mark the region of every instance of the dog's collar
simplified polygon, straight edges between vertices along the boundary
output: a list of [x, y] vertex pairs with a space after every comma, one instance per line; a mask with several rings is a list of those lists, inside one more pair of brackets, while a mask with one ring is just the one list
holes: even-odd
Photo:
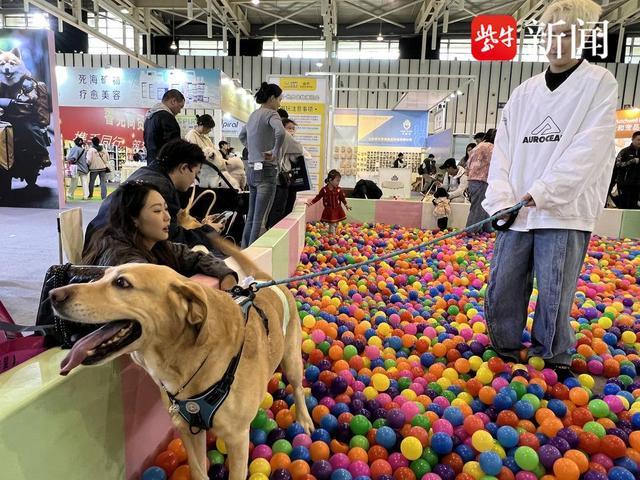
[[[228, 396], [235, 378], [235, 374], [243, 351], [244, 341], [239, 351], [231, 360], [222, 378], [207, 390], [185, 400], [181, 400], [176, 398], [184, 389], [200, 370], [206, 361], [207, 357], [189, 380], [174, 394], [170, 393], [162, 383], [161, 384], [171, 403], [168, 413], [179, 414], [188, 423], [192, 434], [196, 434], [203, 430], [209, 430], [213, 425], [213, 417]], [[249, 311], [252, 306], [261, 317], [265, 325], [268, 325], [268, 320], [262, 310], [253, 304], [256, 292], [250, 288], [235, 287], [230, 292], [241, 309], [246, 324], [248, 320]]]

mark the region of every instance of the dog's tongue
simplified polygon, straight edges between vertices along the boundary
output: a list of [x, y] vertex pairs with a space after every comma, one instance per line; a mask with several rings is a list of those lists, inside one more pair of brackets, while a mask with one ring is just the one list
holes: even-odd
[[73, 369], [83, 362], [89, 355], [89, 351], [95, 348], [102, 343], [116, 335], [118, 331], [125, 327], [129, 323], [125, 321], [118, 321], [109, 323], [92, 333], [82, 338], [76, 342], [66, 357], [62, 361], [60, 367], [60, 375], [67, 375]]

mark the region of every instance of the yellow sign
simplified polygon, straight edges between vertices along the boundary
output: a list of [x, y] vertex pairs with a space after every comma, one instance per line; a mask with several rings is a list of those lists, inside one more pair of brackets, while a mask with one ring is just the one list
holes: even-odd
[[285, 103], [280, 106], [284, 109], [290, 114], [317, 115], [322, 115], [325, 111], [324, 104], [304, 103]]
[[304, 91], [315, 91], [317, 88], [317, 80], [313, 78], [301, 77], [281, 77], [279, 84], [280, 86], [285, 92], [289, 90]]

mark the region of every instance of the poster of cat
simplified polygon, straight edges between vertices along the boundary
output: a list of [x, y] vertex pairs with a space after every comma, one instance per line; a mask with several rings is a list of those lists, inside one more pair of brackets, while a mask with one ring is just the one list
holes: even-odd
[[60, 193], [63, 179], [60, 137], [53, 50], [53, 33], [45, 30], [6, 30], [0, 30], [0, 206], [48, 208], [59, 208], [62, 201]]

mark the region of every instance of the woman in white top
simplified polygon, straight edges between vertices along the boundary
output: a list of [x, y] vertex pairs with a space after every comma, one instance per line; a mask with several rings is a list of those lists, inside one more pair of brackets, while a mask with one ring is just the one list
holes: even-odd
[[107, 196], [107, 178], [109, 159], [108, 154], [104, 148], [100, 143], [100, 140], [97, 136], [92, 139], [92, 144], [87, 153], [87, 163], [89, 167], [90, 178], [89, 179], [89, 195], [87, 198], [91, 199], [93, 197], [93, 193], [96, 177], [100, 178], [101, 198], [103, 201]]
[[[221, 171], [225, 170], [225, 163], [219, 152], [216, 148], [209, 134], [215, 126], [215, 122], [211, 116], [207, 114], [196, 115], [197, 125], [186, 134], [185, 140], [191, 143], [198, 145], [203, 151], [207, 160], [214, 164]], [[203, 164], [199, 176], [199, 185], [204, 188], [215, 188], [226, 185], [221, 185], [221, 180], [219, 174], [209, 165]]]

